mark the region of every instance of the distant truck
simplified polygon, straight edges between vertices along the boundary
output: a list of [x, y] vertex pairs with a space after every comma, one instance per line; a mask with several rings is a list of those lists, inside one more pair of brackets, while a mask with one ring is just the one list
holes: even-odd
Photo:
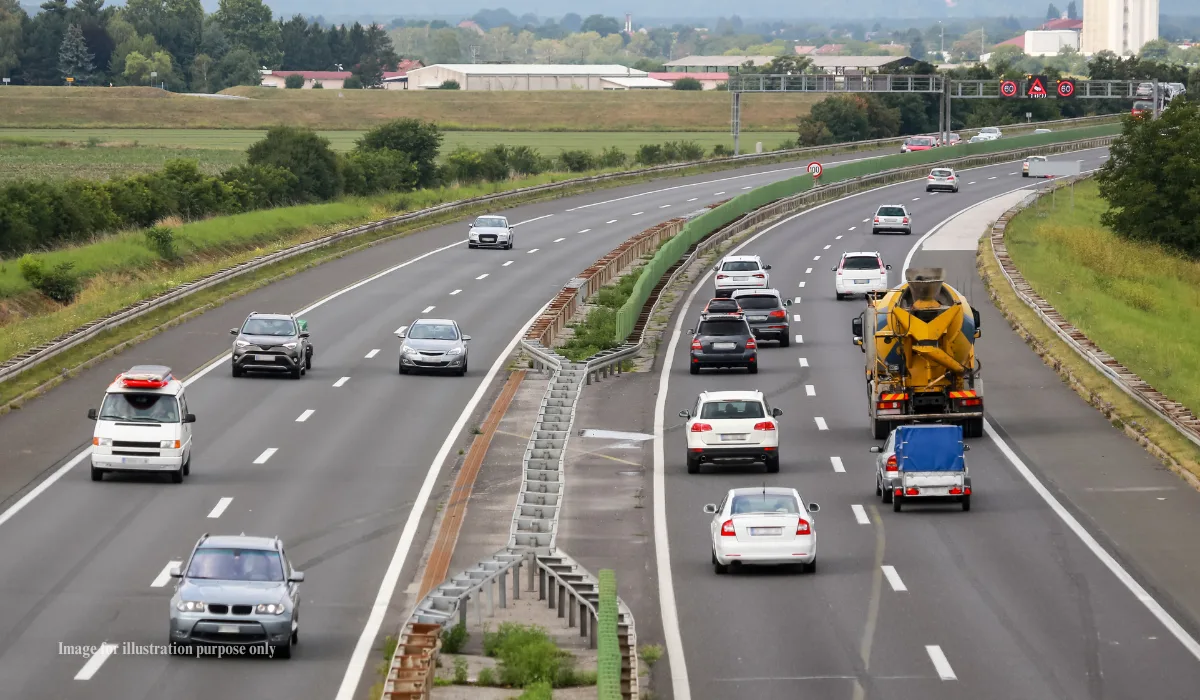
[[876, 469], [876, 493], [884, 503], [892, 502], [894, 512], [900, 512], [905, 501], [927, 499], [960, 503], [963, 511], [970, 511], [972, 485], [965, 454], [971, 448], [964, 443], [962, 426], [953, 425], [905, 425], [894, 430], [882, 447], [872, 447], [871, 452], [878, 454]]

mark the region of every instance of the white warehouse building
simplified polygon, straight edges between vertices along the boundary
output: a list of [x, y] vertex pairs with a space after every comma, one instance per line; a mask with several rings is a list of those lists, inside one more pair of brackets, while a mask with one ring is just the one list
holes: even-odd
[[438, 88], [447, 81], [457, 82], [461, 90], [508, 91], [552, 90], [618, 90], [671, 88], [671, 83], [651, 78], [647, 72], [616, 65], [492, 64], [437, 64], [411, 70], [407, 73], [409, 89], [429, 89]]
[[1057, 55], [1063, 47], [1068, 47], [1076, 51], [1080, 50], [1080, 32], [1072, 30], [1032, 30], [1025, 32], [1024, 50], [1027, 55], [1040, 57]]

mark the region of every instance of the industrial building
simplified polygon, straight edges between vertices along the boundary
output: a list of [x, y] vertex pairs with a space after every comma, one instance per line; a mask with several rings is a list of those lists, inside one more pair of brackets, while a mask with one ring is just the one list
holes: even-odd
[[448, 81], [456, 82], [461, 90], [508, 91], [555, 90], [618, 90], [671, 88], [671, 83], [651, 78], [647, 72], [616, 65], [547, 65], [525, 64], [437, 64], [411, 70], [407, 74], [410, 89], [436, 89]]
[[[815, 68], [830, 74], [858, 74], [887, 71], [916, 64], [917, 60], [910, 57], [890, 55], [880, 56], [855, 56], [823, 55], [812, 53], [805, 55]], [[669, 72], [685, 72], [694, 77], [699, 73], [737, 73], [748, 62], [757, 68], [768, 64], [776, 58], [772, 56], [689, 56], [665, 64]]]
[[1121, 55], [1136, 54], [1147, 42], [1157, 39], [1159, 35], [1159, 0], [1083, 0], [1084, 23], [1079, 48], [1084, 55], [1092, 55], [1106, 50]]
[[760, 67], [773, 61], [776, 57], [772, 56], [690, 56], [667, 62], [665, 66], [668, 72], [701, 73], [735, 73], [740, 71], [743, 65], [749, 62], [755, 67]]

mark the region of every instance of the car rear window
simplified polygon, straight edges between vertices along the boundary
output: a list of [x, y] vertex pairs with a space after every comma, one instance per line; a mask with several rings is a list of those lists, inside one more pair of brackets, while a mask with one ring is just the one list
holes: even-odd
[[711, 312], [724, 312], [740, 310], [740, 306], [738, 301], [727, 299], [714, 299], [709, 303], [707, 308]]
[[748, 327], [744, 321], [722, 320], [712, 320], [701, 323], [697, 333], [700, 336], [729, 336], [748, 335]]
[[759, 267], [758, 263], [754, 261], [733, 261], [729, 262], [726, 262], [722, 268], [722, 271], [739, 272], [745, 272], [758, 271]]
[[877, 271], [881, 268], [878, 259], [870, 256], [855, 256], [844, 258], [842, 268], [845, 270], [872, 270]]
[[774, 309], [779, 307], [780, 303], [777, 297], [770, 295], [756, 295], [754, 296], [740, 296], [736, 299], [744, 309]]
[[799, 514], [799, 509], [795, 498], [787, 495], [759, 494], [734, 496], [730, 514], [768, 513], [780, 513]]
[[756, 419], [765, 417], [765, 412], [762, 405], [759, 401], [713, 401], [703, 404], [699, 418], [719, 420], [748, 419]]
[[283, 569], [279, 553], [270, 550], [221, 548], [201, 548], [195, 552], [186, 575], [188, 578], [201, 579], [244, 581], [265, 581], [280, 582], [284, 580]]
[[881, 216], [904, 216], [905, 212], [902, 207], [894, 206], [879, 207], [877, 214]]
[[932, 175], [936, 177], [949, 177], [953, 175], [953, 171], [946, 169], [936, 169], [932, 171]]

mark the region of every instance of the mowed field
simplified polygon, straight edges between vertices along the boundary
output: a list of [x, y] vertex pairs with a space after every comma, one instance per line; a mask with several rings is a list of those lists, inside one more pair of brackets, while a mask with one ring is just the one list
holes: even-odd
[[[222, 97], [181, 95], [144, 87], [37, 87], [11, 86], [0, 89], [0, 127], [49, 128], [119, 128], [262, 129], [280, 123], [328, 131], [361, 130], [401, 116], [435, 121], [445, 129], [501, 131], [698, 131], [729, 132], [731, 94], [717, 91], [548, 91], [520, 92], [369, 90], [290, 90], [266, 88], [233, 88]], [[747, 95], [742, 102], [743, 131], [789, 131], [820, 95]]]

